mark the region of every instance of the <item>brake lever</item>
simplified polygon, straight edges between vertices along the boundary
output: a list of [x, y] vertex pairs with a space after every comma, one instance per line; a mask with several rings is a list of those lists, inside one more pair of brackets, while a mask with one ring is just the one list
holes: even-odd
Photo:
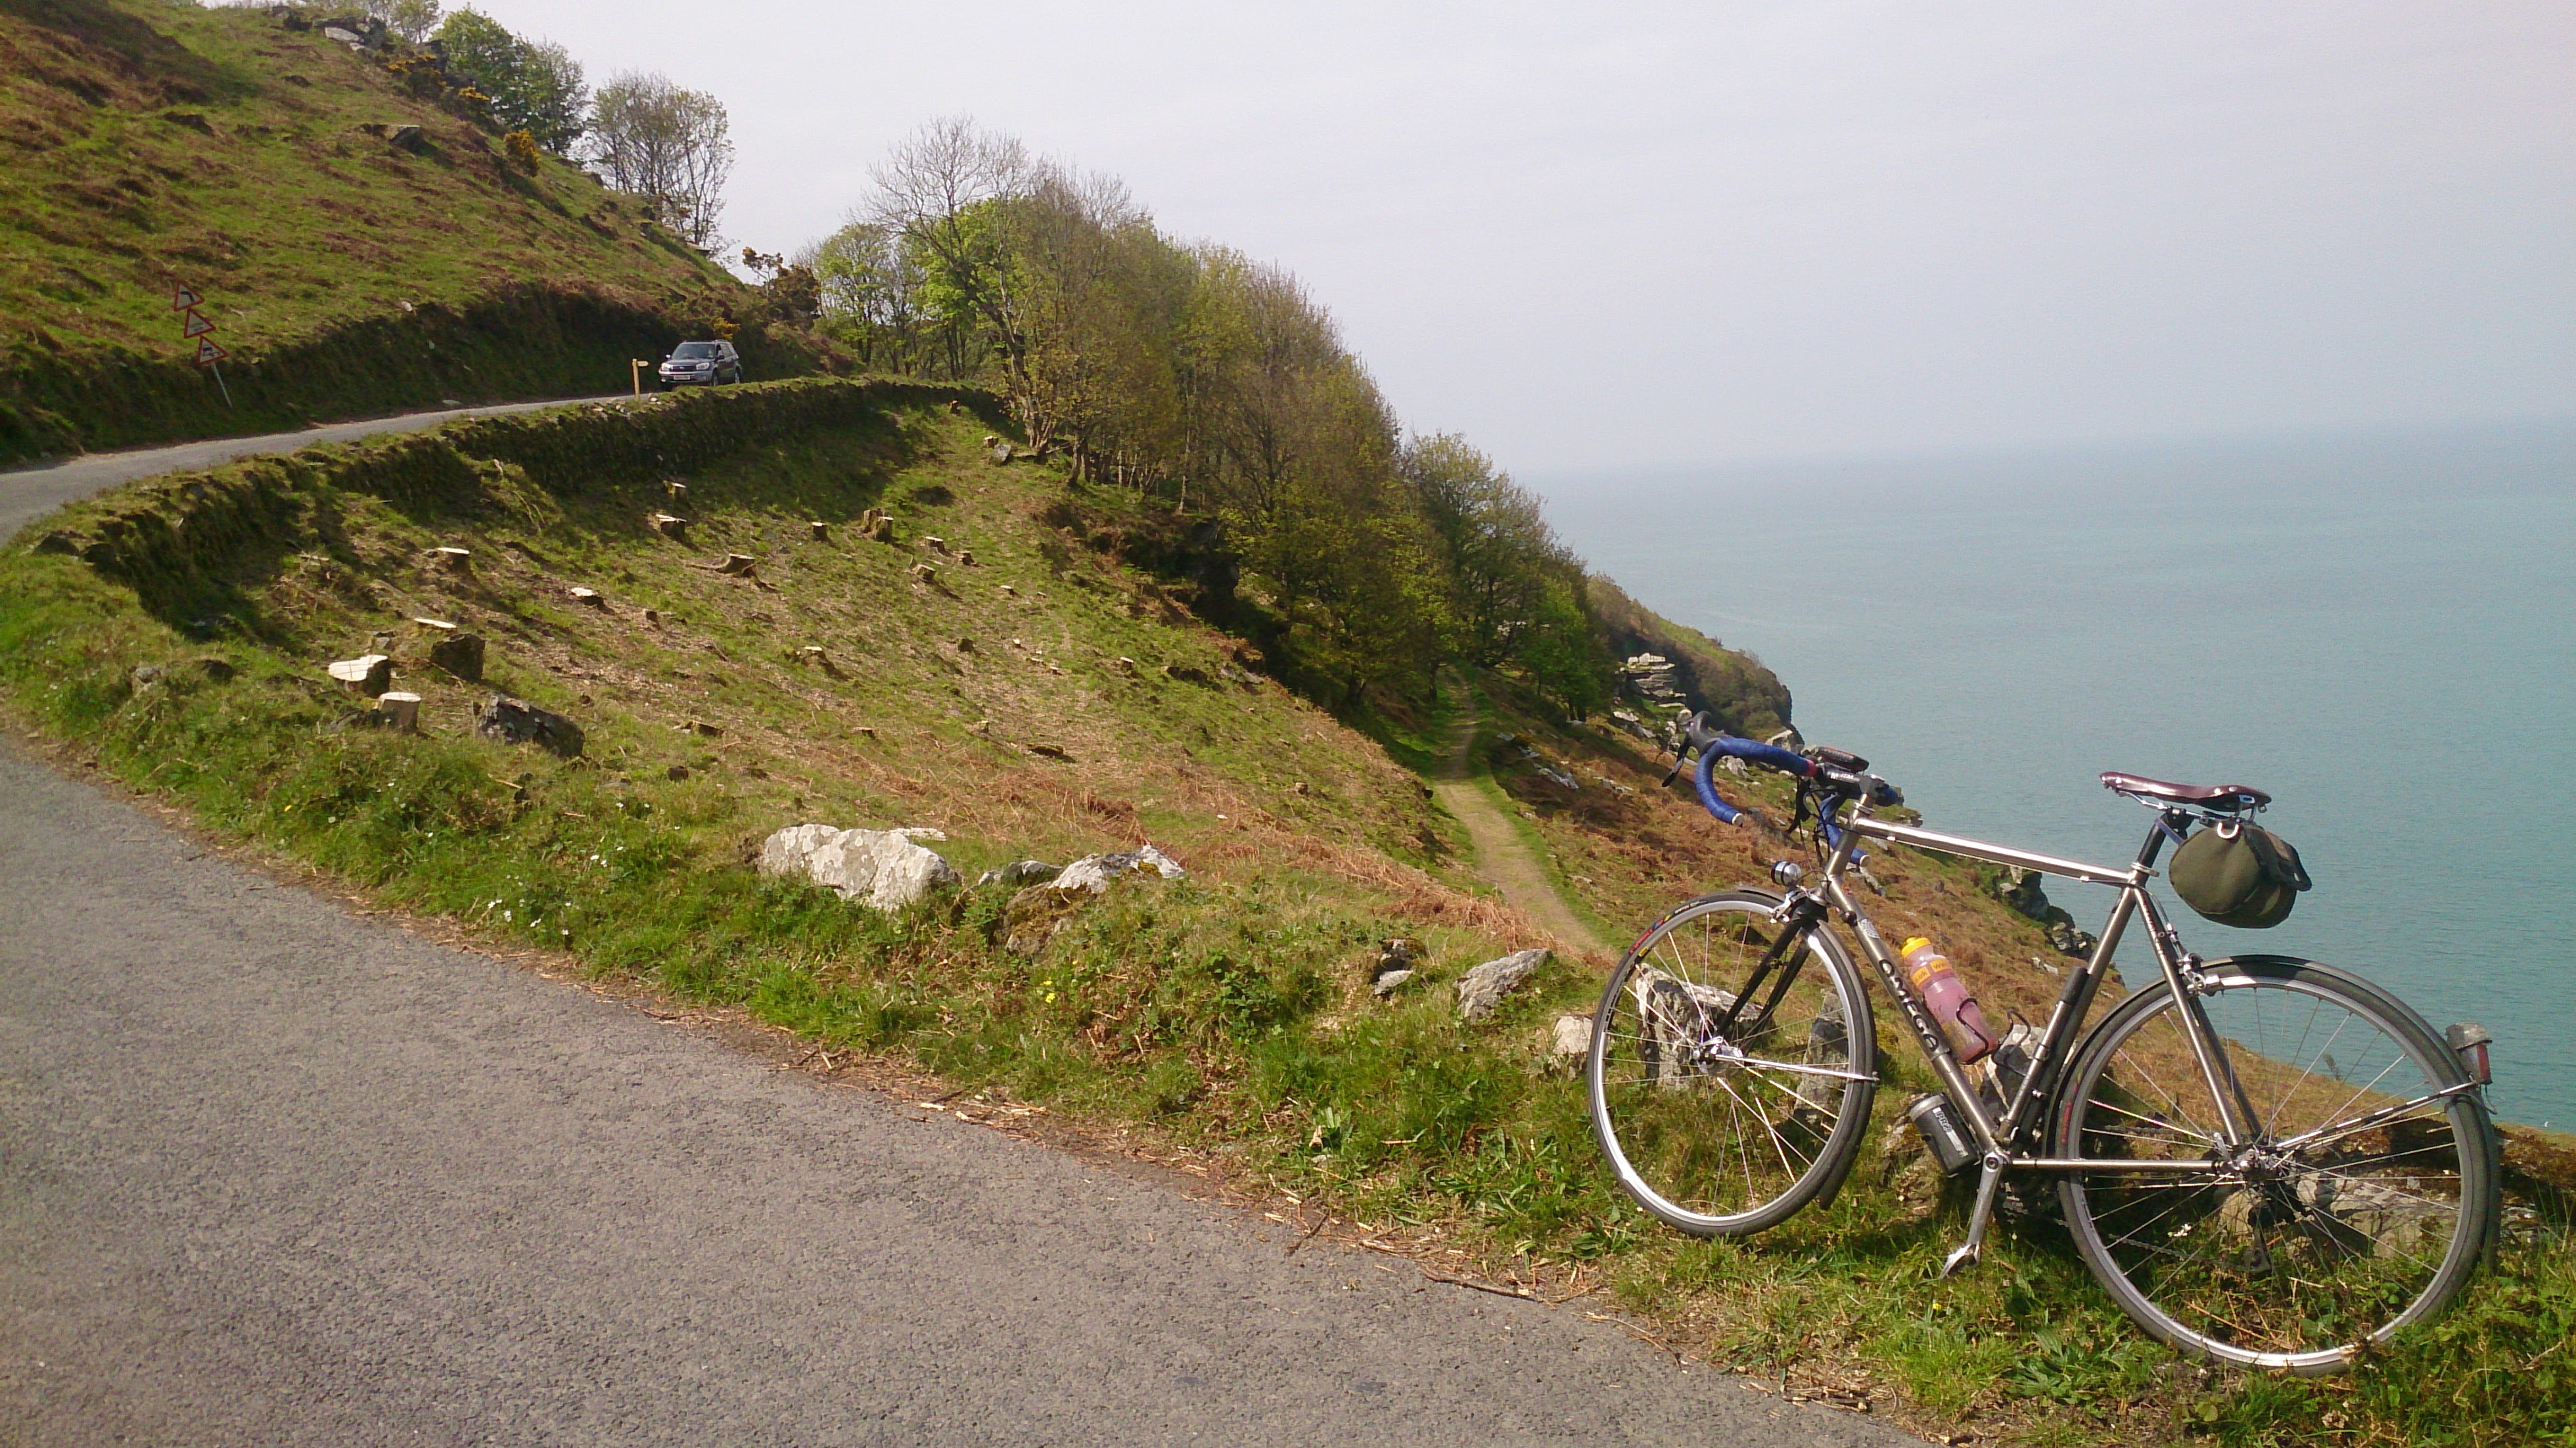
[[1659, 787], [1668, 788], [1678, 776], [1689, 753], [1689, 745], [1685, 743], [1675, 757], [1671, 767], [1663, 778]]

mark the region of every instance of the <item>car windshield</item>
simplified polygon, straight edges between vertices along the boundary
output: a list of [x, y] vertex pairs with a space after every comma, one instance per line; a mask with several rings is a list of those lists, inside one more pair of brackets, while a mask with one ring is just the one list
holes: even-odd
[[716, 344], [704, 342], [690, 342], [681, 344], [672, 355], [673, 360], [707, 360], [717, 356]]

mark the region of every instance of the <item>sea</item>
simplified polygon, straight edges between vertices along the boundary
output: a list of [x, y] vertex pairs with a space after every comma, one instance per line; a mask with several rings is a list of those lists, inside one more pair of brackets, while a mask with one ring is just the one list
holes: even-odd
[[[2265, 932], [2222, 928], [2165, 901], [2198, 954], [2284, 953], [2345, 965], [2396, 991], [2436, 1026], [2474, 1020], [2494, 1034], [2492, 1104], [2504, 1119], [2576, 1132], [2576, 423], [1959, 456], [1575, 472], [1529, 477], [1564, 541], [1654, 609], [1760, 658], [1787, 684], [1802, 735], [1864, 754], [1939, 829], [2106, 865], [2130, 862], [2151, 820], [2096, 780], [2108, 768], [2178, 781], [2248, 783], [2275, 797], [2264, 823], [2296, 844], [2316, 882], [2286, 923]], [[2096, 929], [2111, 900], [2101, 888], [2051, 880], [2050, 895]], [[2118, 962], [2132, 983], [2155, 968], [2135, 933]]]

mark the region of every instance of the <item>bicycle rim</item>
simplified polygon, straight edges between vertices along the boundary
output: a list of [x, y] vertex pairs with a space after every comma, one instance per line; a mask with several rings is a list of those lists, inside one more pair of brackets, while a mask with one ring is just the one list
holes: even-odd
[[2180, 1004], [2161, 986], [2124, 1004], [2086, 1041], [2056, 1112], [2058, 1153], [2077, 1157], [2224, 1164], [2220, 1172], [2106, 1171], [2069, 1176], [2060, 1186], [2067, 1222], [2088, 1265], [2126, 1312], [2157, 1337], [2183, 1350], [2242, 1365], [2312, 1374], [2339, 1371], [2374, 1343], [2439, 1312], [2471, 1274], [2494, 1223], [2496, 1181], [2490, 1128], [2475, 1092], [2439, 1095], [2459, 1079], [2455, 1064], [2398, 1003], [2347, 975], [2305, 963], [2276, 960], [2212, 966], [2213, 991], [2196, 999], [2222, 1044], [2252, 1139], [2230, 1149], [2216, 1099], [2185, 1037]]
[[1799, 969], [1775, 998], [1776, 970], [1749, 996], [1744, 989], [1782, 929], [1770, 916], [1778, 900], [1753, 891], [1700, 898], [1680, 908], [1646, 934], [1614, 970], [1596, 1014], [1587, 1074], [1595, 1133], [1624, 1190], [1659, 1219], [1694, 1235], [1745, 1234], [1765, 1229], [1839, 1187], [1860, 1147], [1874, 1089], [1875, 1043], [1859, 978], [1830, 936], [1818, 928], [1791, 952]]

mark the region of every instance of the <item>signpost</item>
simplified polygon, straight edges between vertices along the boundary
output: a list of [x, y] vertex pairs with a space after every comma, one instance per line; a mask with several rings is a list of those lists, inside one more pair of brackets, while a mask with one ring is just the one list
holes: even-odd
[[218, 363], [228, 354], [210, 340], [214, 325], [197, 311], [204, 299], [184, 283], [174, 284], [172, 310], [183, 314], [183, 340], [194, 339], [197, 343], [194, 361], [201, 367], [211, 369], [228, 409], [233, 406]]

